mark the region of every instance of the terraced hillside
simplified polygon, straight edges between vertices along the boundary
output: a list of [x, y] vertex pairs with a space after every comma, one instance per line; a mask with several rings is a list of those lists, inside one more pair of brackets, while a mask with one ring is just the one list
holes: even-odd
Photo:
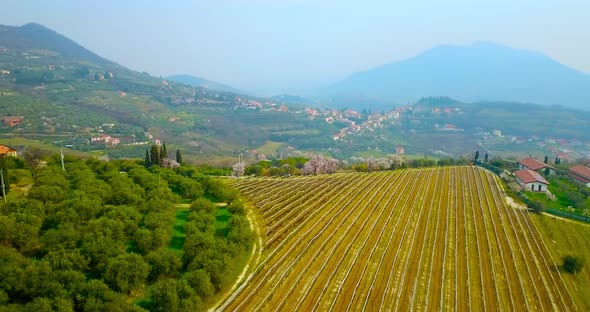
[[264, 224], [264, 254], [256, 269], [219, 309], [228, 311], [277, 310], [303, 311], [316, 310], [462, 310], [547, 311], [576, 310], [572, 299], [529, 214], [506, 206], [494, 175], [474, 167], [448, 167], [442, 168], [359, 174], [340, 174], [307, 178], [273, 179], [244, 179], [233, 183], [255, 206]]

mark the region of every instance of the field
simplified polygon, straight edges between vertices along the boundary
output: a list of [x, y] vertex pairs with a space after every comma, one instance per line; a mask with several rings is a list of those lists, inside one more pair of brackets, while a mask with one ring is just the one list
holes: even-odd
[[321, 310], [494, 310], [517, 311], [576, 310], [575, 304], [557, 268], [533, 221], [527, 212], [511, 208], [504, 204], [502, 193], [493, 174], [473, 167], [449, 167], [363, 174], [340, 174], [303, 178], [277, 179], [242, 179], [233, 183], [254, 206], [259, 216], [265, 248], [262, 259], [246, 280], [218, 309], [223, 310], [287, 310], [298, 311]]
[[567, 274], [563, 274], [566, 284], [571, 291], [578, 307], [582, 311], [590, 311], [590, 278], [590, 266], [588, 262], [590, 259], [590, 240], [587, 238], [590, 237], [590, 224], [585, 224], [573, 221], [559, 219], [552, 216], [542, 215], [534, 215], [533, 219], [537, 225], [547, 244], [551, 246], [550, 250], [555, 259], [561, 263], [564, 256], [569, 255], [578, 256], [585, 260], [585, 264], [581, 271], [574, 275]]

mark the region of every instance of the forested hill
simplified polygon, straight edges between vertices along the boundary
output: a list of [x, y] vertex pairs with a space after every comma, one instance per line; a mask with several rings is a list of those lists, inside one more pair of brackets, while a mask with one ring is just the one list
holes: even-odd
[[[213, 302], [218, 294], [230, 287], [243, 265], [243, 260], [250, 251], [253, 238], [245, 213], [237, 194], [221, 181], [203, 175], [199, 169], [185, 166], [173, 169], [154, 166], [147, 168], [138, 162], [128, 161], [107, 162], [66, 157], [64, 172], [59, 163], [59, 157], [52, 157], [45, 168], [28, 171], [19, 159], [9, 157], [7, 166], [14, 188], [10, 191], [7, 204], [0, 202], [0, 305], [6, 311], [201, 311]], [[16, 188], [28, 184], [32, 172], [34, 176], [32, 187]], [[215, 202], [229, 204], [225, 207], [218, 207]], [[181, 202], [191, 204], [177, 205]]]

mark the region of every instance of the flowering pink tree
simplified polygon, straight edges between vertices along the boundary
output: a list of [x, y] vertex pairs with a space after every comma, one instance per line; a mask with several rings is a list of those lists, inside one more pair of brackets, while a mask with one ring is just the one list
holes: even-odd
[[338, 161], [335, 159], [326, 159], [321, 155], [315, 155], [309, 159], [309, 160], [304, 166], [302, 170], [302, 174], [306, 175], [310, 175], [327, 174], [336, 172], [338, 165]]
[[236, 177], [240, 177], [244, 175], [245, 169], [245, 164], [242, 162], [238, 162], [232, 166], [232, 176]]

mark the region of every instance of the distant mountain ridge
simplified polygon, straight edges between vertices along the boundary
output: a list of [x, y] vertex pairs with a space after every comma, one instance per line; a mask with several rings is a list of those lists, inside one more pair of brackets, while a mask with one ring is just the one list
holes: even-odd
[[203, 78], [190, 75], [172, 75], [165, 78], [173, 81], [189, 85], [196, 87], [201, 87], [220, 91], [236, 93], [241, 94], [247, 94], [248, 92], [243, 91], [224, 84], [209, 80]]
[[409, 59], [377, 67], [367, 71], [353, 74], [316, 93], [322, 98], [343, 98], [347, 97], [379, 100], [413, 101], [423, 96], [449, 96], [464, 101], [514, 101], [550, 105], [561, 105], [578, 108], [590, 109], [590, 75], [568, 67], [540, 53], [515, 49], [500, 45], [486, 42], [481, 42], [466, 46], [441, 45]]
[[68, 38], [40, 24], [34, 23], [30, 23], [19, 27], [15, 26], [0, 25], [0, 45], [5, 45], [13, 49], [24, 50], [37, 49], [50, 51], [59, 53], [61, 56], [71, 58], [82, 60], [87, 60], [99, 63], [114, 63], [101, 57]]

